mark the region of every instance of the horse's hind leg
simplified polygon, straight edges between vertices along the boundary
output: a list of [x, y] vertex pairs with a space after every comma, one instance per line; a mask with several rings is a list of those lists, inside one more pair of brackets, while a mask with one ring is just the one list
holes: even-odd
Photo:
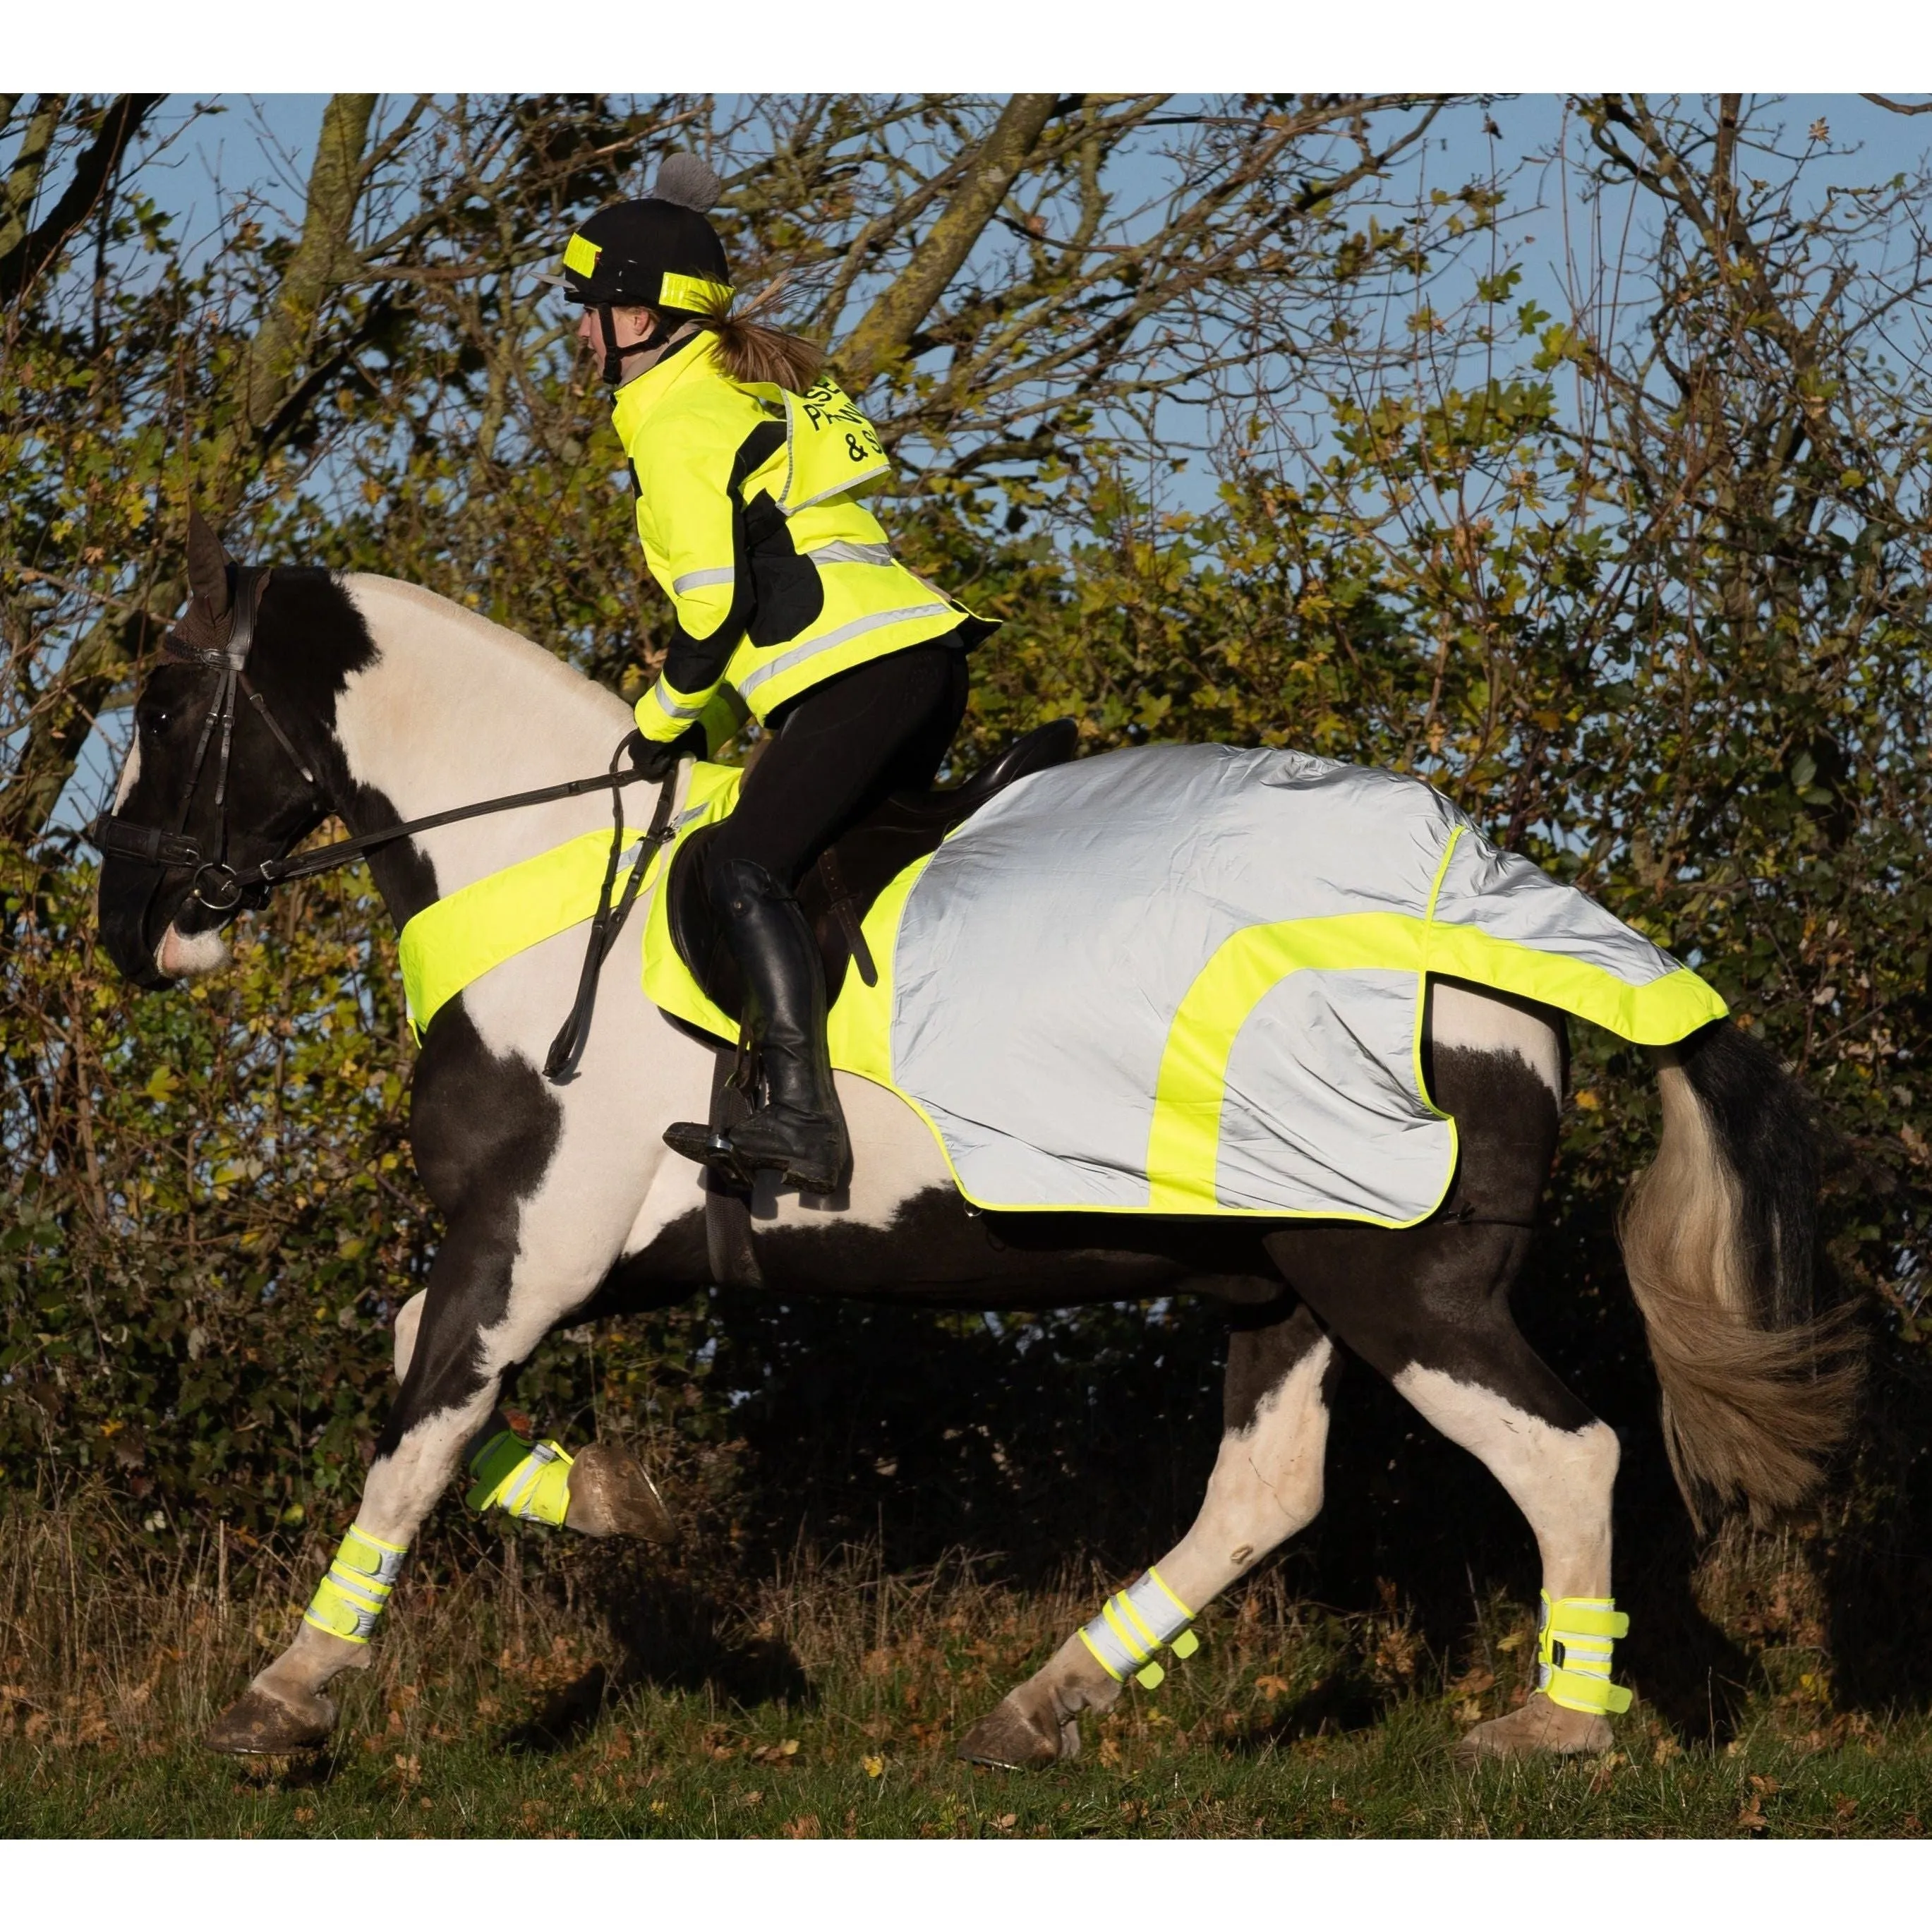
[[[1200, 1512], [1184, 1539], [1154, 1566], [1153, 1589], [1194, 1613], [1319, 1512], [1331, 1389], [1337, 1364], [1333, 1346], [1306, 1310], [1298, 1306], [1283, 1319], [1237, 1331], [1232, 1336], [1225, 1385], [1223, 1440]], [[1016, 1767], [1042, 1765], [1076, 1755], [1080, 1745], [1077, 1718], [1082, 1710], [1105, 1711], [1121, 1695], [1124, 1682], [1076, 1632], [1034, 1676], [1015, 1688], [962, 1740], [958, 1754], [968, 1760]], [[1101, 1654], [1108, 1652], [1105, 1630], [1100, 1630]]]
[[[1438, 1027], [1436, 1058], [1437, 1101], [1456, 1117], [1463, 1156], [1453, 1206], [1469, 1216], [1388, 1233], [1361, 1229], [1303, 1229], [1269, 1238], [1276, 1262], [1336, 1337], [1387, 1376], [1426, 1419], [1487, 1466], [1523, 1513], [1537, 1538], [1548, 1597], [1606, 1599], [1611, 1595], [1611, 1510], [1618, 1455], [1616, 1436], [1574, 1396], [1528, 1346], [1509, 1312], [1508, 1290], [1528, 1249], [1532, 1222], [1553, 1146], [1557, 1116], [1551, 1068], [1516, 1052], [1445, 1051]], [[1564, 1753], [1606, 1749], [1612, 1732], [1601, 1714], [1554, 1702], [1540, 1689], [1518, 1710], [1471, 1732], [1459, 1753], [1466, 1758], [1534, 1751]]]

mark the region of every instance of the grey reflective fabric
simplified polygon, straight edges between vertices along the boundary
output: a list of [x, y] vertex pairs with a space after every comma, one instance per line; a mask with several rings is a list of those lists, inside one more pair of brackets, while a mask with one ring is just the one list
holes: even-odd
[[[896, 937], [890, 1028], [892, 1082], [927, 1114], [969, 1198], [988, 1207], [1148, 1210], [1153, 1197], [1148, 1169], [1164, 1056], [1190, 992], [1202, 982], [1188, 1024], [1210, 1015], [1226, 1054], [1216, 1142], [1200, 1180], [1220, 1212], [1331, 1214], [1402, 1225], [1424, 1218], [1443, 1198], [1454, 1170], [1455, 1133], [1418, 1085], [1420, 944], [1440, 874], [1442, 916], [1555, 955], [1596, 963], [1639, 985], [1676, 964], [1578, 892], [1488, 845], [1450, 803], [1420, 781], [1286, 751], [1180, 746], [1113, 753], [1034, 774], [1000, 794], [942, 845], [912, 884]], [[1247, 935], [1222, 962], [1274, 958], [1252, 928], [1353, 917], [1328, 943], [1370, 950], [1360, 963], [1258, 968], [1244, 1015], [1203, 971], [1236, 934]]]
[[670, 690], [661, 676], [652, 688], [657, 703], [669, 717], [681, 719], [694, 719], [701, 716], [710, 701], [709, 696], [688, 700], [669, 694]]
[[812, 562], [818, 566], [840, 563], [856, 563], [873, 566], [888, 566], [895, 560], [890, 543], [866, 544], [840, 539], [820, 546], [805, 553]]
[[1215, 1192], [1228, 1208], [1402, 1219], [1402, 1204], [1439, 1199], [1447, 1187], [1455, 1158], [1454, 1142], [1416, 1085], [1413, 1070], [1416, 975], [1397, 970], [1303, 970], [1279, 980], [1254, 1008], [1235, 1039], [1222, 1112]]
[[913, 618], [946, 614], [952, 607], [941, 602], [871, 613], [760, 663], [735, 682], [741, 696], [747, 696], [762, 683], [813, 656], [832, 649], [866, 632]]
[[1502, 852], [1472, 828], [1458, 843], [1443, 880], [1435, 915], [1439, 923], [1476, 925], [1487, 933], [1542, 950], [1557, 950], [1601, 968], [1635, 985], [1646, 984], [1677, 969], [1678, 962], [1582, 894], [1551, 877], [1520, 855]]
[[[1117, 752], [1034, 775], [1000, 794], [938, 850], [911, 890], [897, 938], [892, 1042], [893, 1080], [928, 1112], [970, 1198], [998, 1204], [1144, 1208], [1150, 1196], [1145, 1166], [1159, 1070], [1169, 1028], [1190, 987], [1217, 947], [1243, 928], [1286, 920], [1425, 908], [1444, 842], [1460, 819], [1448, 802], [1418, 782], [1285, 751], [1191, 746]], [[1279, 1138], [1271, 1162], [1299, 1203], [1318, 1198], [1323, 1172]], [[1375, 1194], [1375, 1159], [1356, 1142], [1326, 1149], [1323, 1168], [1368, 1170], [1355, 1185]], [[1368, 1213], [1398, 1216], [1413, 1195], [1407, 1184]], [[1421, 1132], [1446, 1145], [1447, 1130], [1431, 1115]], [[1284, 1120], [1293, 1103], [1284, 1093], [1267, 1117]], [[1348, 1117], [1354, 1097], [1344, 1078], [1338, 1118]]]
[[699, 569], [684, 573], [674, 579], [670, 586], [673, 594], [680, 595], [694, 589], [716, 584], [733, 583], [735, 579], [735, 566], [724, 566]]

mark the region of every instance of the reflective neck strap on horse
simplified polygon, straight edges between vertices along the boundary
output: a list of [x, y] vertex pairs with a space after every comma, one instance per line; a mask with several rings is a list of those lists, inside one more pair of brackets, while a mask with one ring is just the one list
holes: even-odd
[[[608, 788], [614, 815], [612, 843], [575, 1002], [547, 1058], [544, 1072], [554, 1082], [568, 1080], [586, 1042], [601, 968], [640, 892], [651, 856], [668, 838], [677, 776], [675, 763], [662, 774], [658, 799], [622, 893], [614, 898], [620, 856], [626, 843], [621, 789], [649, 776], [644, 770], [622, 770], [624, 758], [643, 749], [642, 736], [634, 729], [618, 742], [606, 773], [463, 806], [346, 839], [296, 856], [262, 862], [239, 874], [228, 862], [229, 829], [226, 803], [238, 690], [247, 696], [276, 741], [312, 790], [320, 792], [314, 775], [245, 673], [257, 614], [271, 571], [242, 566], [237, 571], [226, 644], [211, 651], [188, 646], [170, 633], [164, 648], [178, 660], [217, 667], [220, 677], [200, 733], [174, 831], [128, 824], [114, 814], [101, 814], [88, 829], [88, 837], [102, 852], [155, 865], [194, 867], [193, 896], [211, 912], [232, 912], [252, 892], [265, 897], [276, 884], [334, 869], [382, 846], [441, 825]], [[214, 794], [218, 846], [212, 860], [187, 830], [194, 802], [217, 730], [220, 732]]]

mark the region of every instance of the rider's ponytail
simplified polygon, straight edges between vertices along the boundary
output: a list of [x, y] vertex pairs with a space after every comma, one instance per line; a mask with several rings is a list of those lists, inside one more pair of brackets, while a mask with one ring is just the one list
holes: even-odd
[[772, 383], [795, 393], [803, 393], [815, 380], [824, 362], [824, 351], [807, 340], [730, 314], [728, 308], [722, 312], [696, 316], [695, 320], [716, 338], [719, 362], [728, 376], [735, 382]]

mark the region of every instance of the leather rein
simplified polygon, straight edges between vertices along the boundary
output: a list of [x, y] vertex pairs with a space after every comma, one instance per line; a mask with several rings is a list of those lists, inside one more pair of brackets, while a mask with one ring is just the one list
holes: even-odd
[[[613, 841], [575, 1004], [546, 1060], [544, 1072], [554, 1082], [569, 1078], [585, 1043], [600, 968], [638, 895], [651, 856], [668, 838], [677, 770], [674, 763], [661, 780], [658, 800], [623, 892], [614, 904], [616, 873], [626, 842], [621, 788], [649, 778], [642, 769], [620, 770], [622, 760], [642, 747], [641, 734], [634, 730], [618, 742], [606, 772], [452, 808], [238, 870], [229, 862], [227, 791], [238, 698], [246, 698], [312, 791], [327, 803], [316, 778], [247, 674], [260, 600], [272, 572], [268, 568], [238, 567], [226, 646], [208, 650], [187, 644], [172, 630], [164, 637], [163, 651], [176, 662], [218, 670], [220, 676], [199, 734], [187, 788], [172, 830], [132, 824], [112, 812], [98, 814], [82, 835], [103, 854], [169, 868], [194, 868], [191, 896], [210, 912], [232, 913], [244, 903], [259, 908], [276, 885], [336, 870], [385, 845], [453, 823], [610, 790], [614, 812]], [[214, 781], [218, 843], [212, 856], [187, 830], [194, 800], [218, 738]]]

